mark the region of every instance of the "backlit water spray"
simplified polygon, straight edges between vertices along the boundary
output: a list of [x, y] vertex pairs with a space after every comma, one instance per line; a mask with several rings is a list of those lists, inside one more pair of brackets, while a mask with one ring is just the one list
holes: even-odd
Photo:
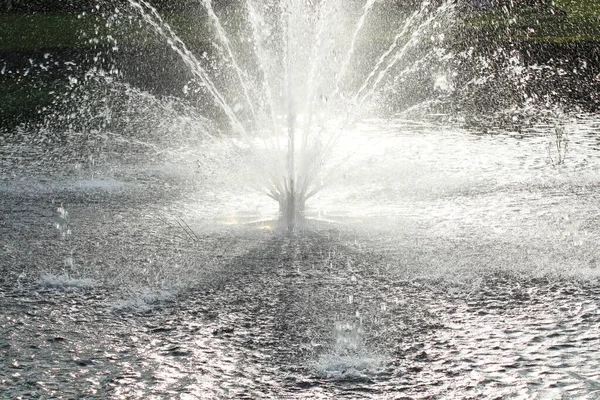
[[345, 12], [346, 5], [338, 1], [307, 2], [302, 0], [266, 1], [245, 0], [247, 14], [243, 25], [236, 26], [236, 35], [249, 36], [241, 45], [232, 41], [210, 0], [203, 0], [202, 4], [213, 32], [219, 67], [227, 71], [219, 74], [227, 78], [212, 77], [205, 60], [196, 57], [152, 5], [143, 0], [129, 0], [130, 5], [180, 57], [207, 92], [214, 103], [227, 120], [231, 134], [240, 139], [240, 144], [252, 155], [246, 166], [254, 171], [252, 182], [246, 182], [279, 203], [280, 228], [291, 231], [304, 227], [306, 203], [344, 169], [344, 162], [333, 163], [332, 156], [343, 134], [371, 112], [375, 94], [391, 72], [410, 67], [415, 61], [406, 55], [428, 40], [428, 31], [441, 29], [443, 22], [453, 18], [451, 1], [435, 7], [427, 3], [406, 16], [390, 46], [371, 67], [360, 66], [368, 73], [352, 67], [358, 64], [357, 48], [364, 27], [377, 2], [368, 0], [358, 13], [358, 19], [353, 21]]

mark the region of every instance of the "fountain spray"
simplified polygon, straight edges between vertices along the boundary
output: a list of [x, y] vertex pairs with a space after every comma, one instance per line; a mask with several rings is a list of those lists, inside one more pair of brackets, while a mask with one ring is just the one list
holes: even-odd
[[296, 216], [297, 212], [296, 207], [295, 178], [295, 128], [296, 118], [294, 102], [291, 98], [288, 104], [287, 126], [288, 130], [288, 153], [287, 157], [288, 165], [288, 181], [287, 198], [284, 199], [285, 207], [282, 211], [285, 225], [289, 231], [293, 231], [296, 226]]

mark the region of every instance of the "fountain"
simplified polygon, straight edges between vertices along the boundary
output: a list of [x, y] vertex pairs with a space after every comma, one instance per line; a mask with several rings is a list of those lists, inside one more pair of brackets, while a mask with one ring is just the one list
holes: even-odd
[[[506, 8], [489, 17], [482, 2], [345, 0], [234, 0], [229, 8], [214, 0], [190, 1], [186, 12], [157, 9], [150, 0], [126, 0], [110, 6], [104, 1], [87, 11], [100, 19], [81, 63], [45, 52], [22, 72], [23, 78], [45, 69], [65, 67], [66, 93], [56, 93], [45, 120], [1, 133], [0, 206], [5, 217], [0, 223], [0, 318], [1, 380], [7, 397], [198, 398], [586, 398], [598, 391], [599, 310], [598, 225], [598, 117], [568, 95], [584, 97], [585, 83], [572, 91], [558, 90], [599, 72], [589, 59], [565, 57], [576, 49], [546, 54], [547, 45], [516, 42], [536, 35]], [[472, 28], [487, 24], [495, 36], [471, 38], [460, 15], [461, 4], [472, 5]], [[586, 102], [593, 107], [595, 90]]]
[[[378, 47], [389, 46], [382, 54], [359, 59], [358, 46], [365, 46], [363, 32], [366, 23], [375, 7], [375, 0], [342, 5], [338, 2], [273, 1], [259, 2], [248, 0], [238, 6], [246, 10], [243, 22], [235, 23], [235, 34], [242, 37], [234, 40], [215, 11], [210, 0], [202, 0], [207, 26], [214, 34], [211, 46], [217, 49], [212, 56], [200, 58], [193, 53], [153, 6], [144, 0], [129, 0], [129, 6], [180, 58], [205, 92], [205, 101], [214, 103], [229, 125], [221, 129], [232, 132], [249, 152], [253, 161], [248, 160], [247, 167], [255, 170], [255, 179], [251, 184], [279, 203], [280, 225], [284, 230], [294, 231], [304, 226], [306, 202], [328, 184], [332, 170], [341, 169], [341, 165], [326, 165], [341, 135], [372, 112], [380, 88], [390, 91], [398, 77], [413, 70], [433, 49], [440, 52], [440, 38], [429, 39], [428, 35], [452, 18], [452, 2], [434, 6], [426, 2], [421, 6], [397, 15], [400, 19], [392, 43], [366, 43]], [[224, 79], [211, 76], [210, 65], [217, 65]], [[353, 8], [358, 16], [354, 21], [344, 13]], [[352, 65], [360, 65], [364, 71], [354, 70]]]

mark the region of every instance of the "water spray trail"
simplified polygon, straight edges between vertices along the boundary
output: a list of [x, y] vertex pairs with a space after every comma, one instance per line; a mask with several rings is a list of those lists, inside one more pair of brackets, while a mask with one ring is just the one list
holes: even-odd
[[[266, 67], [267, 63], [262, 44], [261, 35], [260, 37], [256, 9], [253, 5], [251, 0], [247, 0], [246, 5], [247, 3], [248, 12], [252, 28], [254, 45], [254, 49], [258, 62], [259, 67], [263, 75], [265, 93], [268, 103], [273, 126], [273, 131], [275, 138], [277, 135], [277, 125], [275, 109], [275, 103], [273, 99], [272, 89], [270, 83], [271, 79]], [[279, 142], [276, 138], [277, 146], [279, 149]]]
[[281, 0], [280, 5], [280, 21], [282, 32], [282, 37], [284, 41], [282, 48], [282, 56], [283, 76], [284, 80], [283, 84], [284, 98], [284, 102], [289, 101], [290, 73], [290, 69], [289, 60], [290, 56], [289, 51], [289, 37], [290, 33], [289, 22], [289, 17], [290, 11], [284, 5], [288, 3]]
[[[343, 161], [338, 164], [329, 171], [321, 180], [319, 184], [315, 183], [319, 170], [327, 163], [327, 158], [333, 151], [341, 136], [344, 131], [354, 125], [360, 117], [359, 113], [353, 112], [349, 112], [347, 116], [343, 119], [341, 126], [333, 127], [322, 126], [315, 136], [321, 138], [324, 131], [328, 133], [322, 136], [327, 137], [327, 141], [313, 140], [313, 153], [312, 158], [306, 159], [303, 168], [302, 179], [299, 192], [305, 201], [318, 193], [327, 183], [337, 170], [343, 169], [345, 165]], [[312, 184], [316, 184], [312, 190], [309, 189]], [[308, 148], [305, 154], [311, 154]], [[345, 160], [350, 160], [352, 156], [348, 156]]]
[[326, 158], [335, 145], [335, 144], [341, 135], [341, 129], [324, 147], [325, 150], [317, 152], [315, 158], [310, 164], [312, 171], [310, 174], [312, 180], [304, 183], [300, 192], [304, 200], [306, 201], [321, 191], [327, 184], [331, 182], [334, 175], [348, 165], [348, 163], [355, 155], [360, 153], [360, 148], [350, 154], [346, 155], [343, 159], [339, 160], [335, 165], [331, 165], [327, 174], [321, 178], [320, 183], [316, 184], [310, 191], [310, 184], [316, 182], [317, 173], [326, 162]]
[[288, 145], [288, 152], [287, 156], [288, 166], [288, 177], [285, 182], [288, 194], [294, 185], [295, 175], [295, 162], [294, 158], [295, 134], [295, 122], [296, 118], [294, 97], [292, 85], [291, 68], [291, 38], [292, 32], [290, 19], [292, 14], [298, 16], [297, 12], [293, 14], [289, 8], [295, 0], [289, 2], [285, 2], [288, 7], [286, 8], [281, 1], [281, 22], [284, 33], [283, 37], [285, 42], [283, 47], [284, 51], [284, 57], [283, 61], [285, 81], [285, 101], [287, 109]]
[[395, 55], [392, 60], [384, 70], [380, 72], [370, 91], [365, 97], [365, 98], [374, 93], [374, 92], [379, 84], [395, 64], [403, 58], [409, 49], [418, 43], [418, 34], [427, 27], [434, 21], [437, 15], [433, 15], [424, 22], [411, 37], [409, 41], [402, 49], [402, 50]]
[[338, 75], [335, 81], [334, 98], [339, 92], [340, 88], [339, 86], [345, 75], [355, 50], [356, 42], [359, 34], [363, 27], [367, 17], [369, 13], [376, 1], [377, 0], [368, 0], [363, 9], [363, 13], [358, 21], [355, 29], [353, 34], [351, 44], [348, 52], [343, 62]]
[[227, 103], [225, 99], [214, 84], [195, 56], [189, 51], [184, 43], [162, 19], [155, 8], [144, 0], [129, 0], [129, 4], [138, 11], [144, 20], [155, 29], [155, 31], [165, 38], [172, 49], [179, 54], [182, 59], [190, 69], [192, 73], [198, 77], [203, 83], [216, 102], [229, 118], [234, 128], [238, 130], [245, 138], [249, 138], [248, 133], [237, 117], [235, 113]]
[[395, 87], [401, 79], [410, 74], [418, 70], [429, 62], [433, 59], [433, 54], [429, 54], [411, 65], [395, 74], [394, 81], [390, 86]]
[[[363, 97], [361, 101], [363, 101], [375, 92], [377, 87], [387, 74], [406, 54], [410, 49], [418, 43], [419, 37], [424, 30], [430, 26], [432, 22], [436, 21], [440, 14], [444, 14], [451, 9], [451, 2], [446, 2], [437, 8], [425, 21], [421, 22], [415, 31], [411, 35], [410, 39], [405, 44], [391, 59], [385, 69], [381, 70], [371, 88]], [[361, 94], [368, 86], [370, 79], [374, 76], [381, 65], [385, 60], [385, 58], [395, 50], [397, 46], [397, 40], [405, 34], [405, 29], [402, 30], [404, 31], [397, 35], [391, 48], [382, 57], [373, 71], [369, 76], [355, 97], [355, 101], [357, 101]], [[419, 15], [424, 9], [419, 12], [414, 13], [411, 17]], [[405, 24], [406, 29], [409, 25]]]
[[[234, 129], [240, 133], [243, 140], [248, 146], [254, 155], [260, 159], [260, 168], [268, 168], [268, 163], [263, 152], [256, 147], [244, 125], [240, 122], [232, 108], [228, 105], [225, 99], [216, 87], [205, 71], [196, 57], [189, 51], [184, 43], [173, 31], [169, 25], [164, 22], [156, 9], [144, 0], [129, 0], [129, 4], [138, 11], [146, 23], [153, 27], [156, 32], [166, 39], [170, 47], [181, 57], [185, 64], [189, 67], [191, 72], [200, 79], [213, 98], [216, 103], [228, 117]], [[277, 191], [279, 187], [276, 183], [272, 185], [266, 184], [269, 187], [267, 192]], [[272, 171], [266, 170], [267, 175], [273, 176]], [[241, 152], [242, 148], [237, 148], [236, 151]], [[216, 138], [209, 136], [215, 142]]]
[[[289, 2], [279, 1], [279, 25], [281, 29], [283, 38], [281, 64], [283, 72], [283, 84], [282, 88], [285, 107], [287, 107], [287, 119], [288, 139], [287, 154], [284, 160], [278, 156], [273, 161], [277, 164], [272, 168], [266, 167], [263, 172], [269, 181], [270, 188], [267, 193], [268, 196], [280, 202], [285, 199], [294, 201], [295, 191], [296, 167], [295, 154], [295, 109], [291, 71], [292, 50], [291, 45], [291, 7], [298, 6]], [[266, 87], [268, 88], [267, 98], [270, 98], [274, 130], [273, 138], [276, 142], [276, 146], [280, 155], [279, 130], [275, 112], [276, 108], [272, 93], [269, 85], [268, 64], [265, 58], [258, 28], [256, 16], [252, 14], [256, 10], [249, 0], [247, 2], [249, 7], [252, 26], [254, 31], [257, 55], [260, 66], [265, 72]], [[277, 171], [287, 170], [287, 174], [278, 176]]]
[[427, 107], [434, 106], [434, 105], [443, 104], [442, 100], [436, 99], [432, 99], [414, 105], [403, 110], [398, 112], [396, 115], [397, 117], [401, 117], [405, 115], [411, 115], [414, 117], [415, 113], [422, 109], [427, 109]]
[[[268, 66], [271, 60], [268, 56], [263, 45], [263, 40], [260, 31], [260, 22], [256, 8], [251, 0], [247, 0], [246, 3], [253, 34], [254, 50], [263, 78], [264, 89], [269, 109], [272, 128], [272, 134], [267, 138], [274, 144], [274, 148], [277, 150], [277, 154], [281, 154], [280, 133], [280, 127], [277, 121], [275, 102], [273, 96], [273, 90], [271, 86], [271, 82], [276, 83], [271, 76]], [[276, 157], [275, 164], [271, 170], [277, 170], [281, 171], [286, 165], [280, 157]], [[272, 173], [270, 179], [275, 182]], [[277, 192], [282, 188], [276, 187]], [[268, 196], [272, 197], [273, 193]]]
[[302, 139], [301, 153], [304, 154], [307, 149], [310, 134], [312, 131], [312, 125], [314, 113], [313, 111], [315, 86], [315, 79], [319, 65], [320, 58], [319, 55], [322, 44], [322, 38], [323, 36], [326, 18], [321, 15], [326, 0], [321, 0], [317, 6], [316, 13], [318, 20], [317, 29], [314, 40], [309, 61], [311, 66], [308, 77], [306, 101], [307, 111], [307, 119]]
[[[299, 183], [298, 188], [299, 197], [305, 201], [310, 197], [306, 195], [309, 193], [310, 186], [315, 182], [318, 172], [324, 163], [325, 153], [319, 150], [316, 143], [313, 150], [309, 152], [308, 150], [304, 155], [305, 157], [301, 166], [303, 171], [302, 176], [301, 174], [302, 179]], [[312, 191], [318, 192], [319, 189], [316, 188]]]
[[[314, 148], [312, 152], [307, 151], [306, 155], [311, 155], [310, 158], [307, 158], [302, 166], [303, 168], [302, 181], [298, 192], [305, 201], [315, 195], [325, 186], [331, 175], [341, 168], [334, 168], [322, 179], [320, 184], [316, 184], [314, 188], [309, 191], [311, 185], [315, 183], [319, 171], [326, 162], [327, 157], [331, 154], [344, 129], [351, 125], [355, 122], [353, 118], [349, 118], [341, 127], [322, 127], [319, 133], [327, 130], [328, 134], [328, 140], [324, 143], [317, 140], [312, 142]], [[343, 167], [343, 162], [338, 167]]]
[[[334, 98], [339, 94], [341, 82], [345, 76], [355, 51], [357, 39], [376, 0], [367, 0], [363, 8], [363, 12], [360, 17], [355, 27], [350, 44], [350, 47], [343, 62], [339, 72], [335, 79], [334, 91], [331, 97]], [[312, 170], [318, 170], [324, 161], [324, 156], [322, 159], [312, 163], [307, 167], [307, 171], [303, 173], [304, 179], [301, 188], [301, 192], [306, 199], [312, 196], [318, 192], [321, 188], [315, 188], [309, 196], [308, 188], [316, 172]], [[313, 115], [312, 102], [310, 103], [309, 114], [303, 144], [303, 154], [308, 153], [309, 135], [312, 130]], [[328, 141], [318, 153], [326, 154], [332, 148], [340, 136], [339, 132], [336, 134], [331, 134]], [[321, 44], [320, 38], [324, 32], [320, 31], [317, 36], [318, 40], [315, 43]], [[322, 18], [322, 20], [327, 20], [327, 18]], [[325, 25], [321, 24], [322, 28]], [[314, 66], [317, 64], [315, 61]]]
[[365, 81], [355, 96], [355, 102], [360, 95], [368, 86], [371, 80], [377, 73], [377, 72], [381, 66], [391, 54], [395, 51], [399, 44], [400, 39], [404, 37], [408, 32], [413, 22], [417, 17], [421, 11], [415, 11], [405, 22], [401, 31], [394, 37], [394, 41], [390, 47], [379, 59], [375, 66], [371, 72], [367, 77]]
[[242, 70], [237, 62], [235, 55], [233, 53], [227, 34], [222, 26], [218, 17], [215, 13], [212, 7], [212, 0], [203, 0], [203, 3], [210, 19], [215, 27], [219, 38], [222, 42], [228, 54], [237, 76], [243, 89], [244, 94], [248, 105], [255, 120], [257, 119], [257, 117], [251, 96], [250, 96], [247, 83], [244, 78]]

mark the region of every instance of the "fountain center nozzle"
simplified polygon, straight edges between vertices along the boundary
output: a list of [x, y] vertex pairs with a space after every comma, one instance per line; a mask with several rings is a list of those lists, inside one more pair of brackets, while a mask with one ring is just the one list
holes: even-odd
[[279, 199], [280, 211], [283, 227], [289, 231], [294, 231], [302, 220], [304, 216], [305, 202], [304, 196], [298, 192], [297, 187], [295, 165], [295, 139], [296, 115], [293, 100], [290, 100], [288, 104], [287, 126], [288, 132], [288, 147], [287, 160], [288, 164], [287, 168], [288, 172], [283, 196]]

